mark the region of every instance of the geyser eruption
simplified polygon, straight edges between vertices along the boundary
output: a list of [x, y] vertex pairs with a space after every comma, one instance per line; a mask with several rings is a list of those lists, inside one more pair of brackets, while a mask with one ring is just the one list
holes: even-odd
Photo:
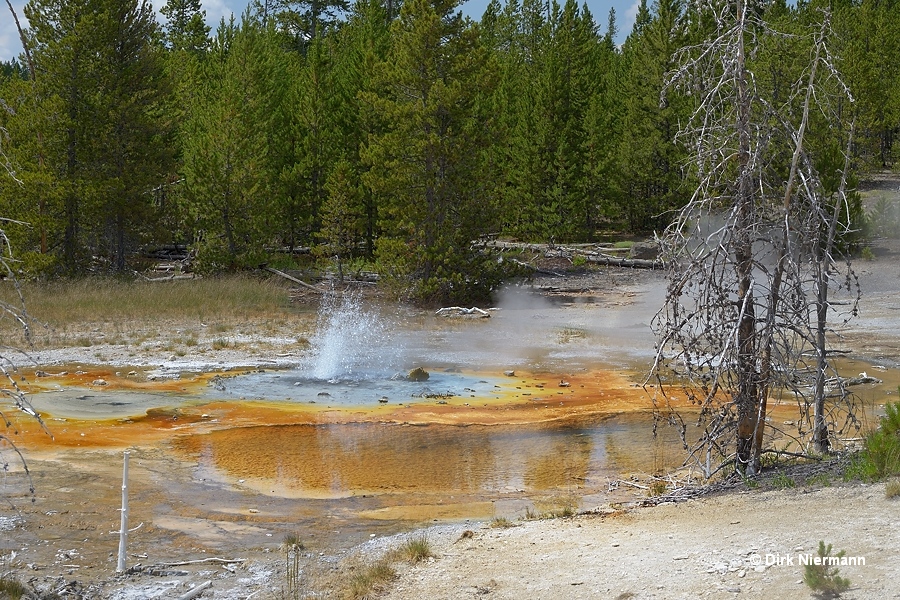
[[390, 374], [398, 353], [393, 344], [391, 325], [378, 313], [364, 305], [358, 293], [331, 293], [324, 297], [318, 313], [316, 332], [310, 341], [312, 346], [311, 363], [308, 372], [309, 378], [326, 381], [357, 380]]

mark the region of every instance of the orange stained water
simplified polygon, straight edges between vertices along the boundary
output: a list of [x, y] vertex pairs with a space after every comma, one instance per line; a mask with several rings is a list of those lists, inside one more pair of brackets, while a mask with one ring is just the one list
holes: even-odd
[[285, 425], [228, 429], [200, 436], [180, 437], [174, 446], [197, 461], [210, 476], [215, 471], [232, 479], [239, 479], [260, 493], [284, 496], [319, 498], [382, 494], [486, 494], [519, 491], [541, 492], [596, 488], [618, 468], [628, 466], [610, 458], [610, 448], [639, 442], [651, 448], [654, 444], [646, 418], [621, 419], [613, 423], [601, 416], [571, 420], [500, 426], [477, 425], [467, 426], [436, 424], [415, 426], [392, 423], [351, 423], [320, 425]]
[[[487, 398], [412, 399], [409, 403], [345, 408], [305, 403], [209, 400], [202, 397], [211, 375], [196, 375], [173, 381], [147, 381], [106, 370], [93, 370], [74, 376], [31, 378], [22, 384], [39, 406], [42, 389], [85, 388], [126, 399], [131, 393], [162, 392], [158, 405], [140, 415], [114, 418], [59, 418], [50, 405], [42, 413], [51, 438], [30, 417], [16, 416], [13, 440], [28, 451], [53, 453], [67, 449], [162, 447], [176, 459], [194, 465], [196, 479], [245, 489], [264, 496], [345, 503], [353, 499], [369, 498], [351, 510], [355, 518], [394, 520], [493, 516], [501, 505], [508, 511], [520, 510], [523, 502], [558, 502], [561, 497], [581, 505], [605, 493], [608, 481], [625, 472], [655, 472], [679, 465], [684, 458], [675, 430], [661, 426], [658, 437], [653, 436], [650, 393], [637, 384], [632, 372], [599, 370], [576, 374], [519, 374]], [[886, 383], [859, 389], [870, 407], [889, 398], [900, 382], [892, 370], [881, 373]], [[792, 402], [774, 403], [770, 416], [776, 425], [797, 419], [797, 408]], [[844, 367], [853, 372], [866, 370], [866, 363], [848, 362]], [[101, 377], [108, 385], [91, 386]]]
[[[509, 379], [509, 383], [485, 396], [413, 399], [399, 403], [361, 407], [346, 407], [300, 402], [218, 400], [208, 390], [209, 380], [217, 374], [200, 374], [174, 380], [153, 381], [122, 375], [106, 368], [81, 372], [50, 373], [50, 377], [34, 377], [30, 372], [20, 384], [32, 404], [43, 417], [53, 438], [38, 436], [31, 443], [51, 443], [55, 445], [108, 446], [137, 444], [187, 432], [195, 433], [246, 426], [309, 423], [390, 422], [419, 424], [428, 423], [497, 425], [542, 422], [583, 415], [610, 414], [651, 408], [647, 396], [627, 372], [600, 371], [574, 375], [525, 374]], [[54, 392], [73, 389], [86, 392], [74, 399], [108, 407], [111, 414], [138, 392], [153, 392], [146, 400], [151, 406], [138, 405], [141, 414], [105, 416], [62, 407], [62, 402], [54, 403]], [[35, 433], [41, 428], [29, 418], [17, 418], [20, 436]]]

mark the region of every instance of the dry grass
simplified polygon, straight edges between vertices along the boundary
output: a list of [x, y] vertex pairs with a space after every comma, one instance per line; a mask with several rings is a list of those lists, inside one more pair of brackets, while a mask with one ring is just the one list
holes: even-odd
[[381, 558], [373, 559], [356, 556], [344, 563], [337, 573], [333, 574], [329, 587], [338, 591], [339, 595], [349, 600], [359, 600], [376, 597], [381, 592], [386, 589], [390, 582], [398, 576], [393, 566], [397, 562], [405, 562], [415, 564], [434, 556], [431, 545], [425, 534], [407, 539], [404, 543], [389, 550]]
[[27, 594], [28, 594], [28, 588], [17, 580], [5, 576], [0, 578], [0, 598], [14, 600], [18, 600]]
[[885, 495], [887, 499], [891, 499], [895, 498], [900, 497], [900, 480], [896, 479], [892, 479], [887, 482], [885, 488]]
[[516, 525], [509, 519], [505, 517], [495, 517], [490, 523], [490, 528], [510, 528]]
[[[213, 335], [221, 347], [232, 347], [222, 334], [235, 330], [239, 326], [250, 326], [254, 333], [277, 333], [285, 331], [285, 325], [310, 318], [291, 305], [288, 289], [280, 281], [241, 276], [160, 282], [128, 281], [99, 278], [23, 284], [26, 307], [31, 319], [34, 348], [45, 348], [75, 346], [88, 347], [101, 344], [158, 344], [160, 329], [171, 334], [167, 341], [173, 346], [168, 351], [185, 353]], [[25, 345], [20, 325], [8, 318], [0, 318], [0, 336], [18, 346]], [[0, 302], [15, 299], [15, 290], [9, 282], [0, 282]]]
[[409, 539], [393, 552], [391, 558], [395, 558], [415, 564], [434, 556], [430, 543], [426, 535], [423, 534]]
[[571, 495], [554, 495], [547, 497], [535, 500], [534, 508], [526, 507], [524, 520], [540, 520], [562, 518], [569, 518], [577, 515], [579, 499], [575, 496]]
[[666, 494], [668, 487], [666, 481], [660, 480], [655, 480], [649, 485], [648, 494], [651, 497], [657, 497]]
[[[23, 283], [23, 292], [29, 315], [53, 327], [61, 327], [73, 323], [143, 319], [212, 320], [281, 315], [290, 312], [288, 292], [280, 282], [243, 276], [233, 276], [162, 282], [128, 281], [100, 278], [57, 281], [48, 283]], [[0, 285], [0, 300], [14, 300], [14, 291], [10, 284]]]
[[343, 595], [348, 600], [360, 600], [371, 597], [378, 592], [386, 587], [388, 583], [396, 577], [396, 572], [386, 557], [373, 563], [355, 566], [347, 581], [347, 586]]

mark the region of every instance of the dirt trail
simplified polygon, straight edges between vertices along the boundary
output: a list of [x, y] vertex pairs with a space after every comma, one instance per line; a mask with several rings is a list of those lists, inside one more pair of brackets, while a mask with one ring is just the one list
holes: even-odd
[[841, 597], [863, 599], [900, 597], [900, 579], [896, 578], [896, 548], [900, 547], [900, 525], [895, 518], [899, 501], [885, 499], [884, 484], [738, 493], [604, 516], [583, 516], [572, 519], [524, 522], [510, 529], [473, 528], [474, 536], [465, 540], [445, 535], [431, 536], [438, 558], [406, 569], [384, 597], [390, 600], [488, 598], [501, 600], [611, 599], [750, 598], [790, 600], [811, 598], [809, 589], [802, 583], [804, 567], [798, 563], [809, 554], [816, 555], [820, 539], [851, 556], [866, 560], [864, 565], [841, 567], [841, 574], [851, 580], [851, 589]]

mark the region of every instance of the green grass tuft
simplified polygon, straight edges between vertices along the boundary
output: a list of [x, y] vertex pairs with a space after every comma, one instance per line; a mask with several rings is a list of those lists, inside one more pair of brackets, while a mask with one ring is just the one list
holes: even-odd
[[398, 550], [398, 554], [400, 558], [414, 564], [434, 556], [430, 543], [425, 534], [408, 539]]
[[787, 489], [796, 487], [796, 483], [794, 479], [782, 472], [780, 472], [774, 476], [771, 483], [774, 488], [779, 489]]
[[28, 589], [22, 583], [15, 579], [5, 576], [0, 578], [0, 599], [19, 600], [28, 594]]
[[900, 480], [894, 479], [888, 481], [885, 487], [885, 498], [890, 499], [900, 497]]
[[878, 481], [894, 475], [900, 475], [900, 402], [886, 405], [886, 415], [882, 418], [878, 429], [869, 434], [866, 438], [864, 448], [856, 457], [846, 474], [847, 478], [858, 478], [870, 481]]
[[344, 596], [348, 600], [362, 600], [381, 590], [392, 580], [396, 577], [396, 572], [391, 566], [387, 559], [383, 559], [374, 563], [358, 567], [348, 580]]

